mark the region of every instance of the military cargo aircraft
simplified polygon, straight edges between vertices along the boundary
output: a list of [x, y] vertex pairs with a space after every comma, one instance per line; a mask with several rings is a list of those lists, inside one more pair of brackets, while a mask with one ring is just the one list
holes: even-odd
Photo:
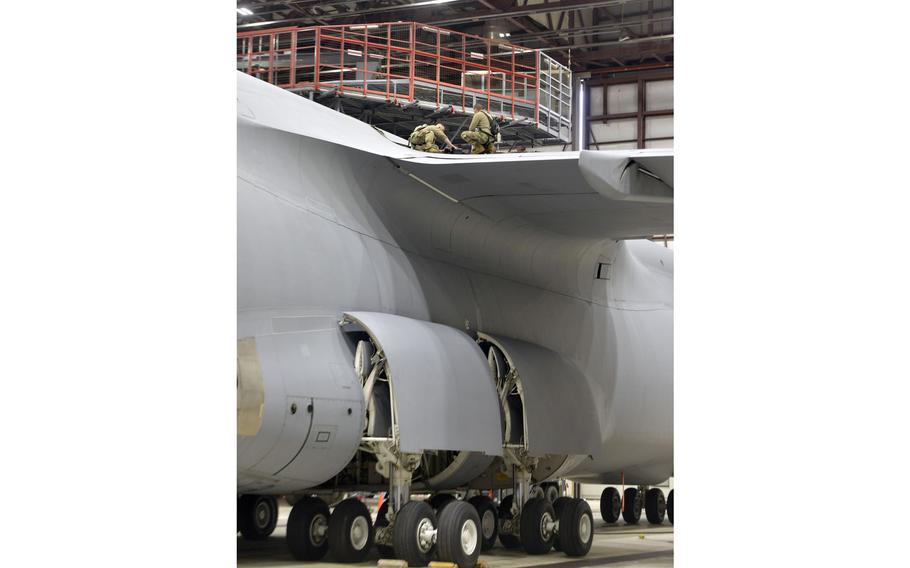
[[[556, 480], [628, 485], [624, 495], [609, 486], [601, 497], [601, 516], [608, 522], [638, 522], [643, 505], [652, 523], [673, 512], [657, 485], [673, 474], [673, 251], [646, 238], [673, 230], [673, 157], [669, 149], [468, 155], [428, 154], [409, 149], [403, 139], [247, 75], [238, 72], [238, 282], [237, 462], [238, 530], [247, 539], [265, 538], [275, 529], [278, 496], [292, 502], [286, 541], [295, 559], [361, 562], [374, 544], [380, 552], [422, 567], [435, 558], [469, 568], [498, 540], [506, 547], [541, 555], [556, 547], [572, 557], [587, 554], [593, 538], [593, 515], [586, 501], [561, 495]], [[358, 494], [389, 492], [375, 522]], [[498, 491], [509, 494], [497, 503], [489, 496]], [[417, 493], [434, 494], [429, 500], [411, 499]]]

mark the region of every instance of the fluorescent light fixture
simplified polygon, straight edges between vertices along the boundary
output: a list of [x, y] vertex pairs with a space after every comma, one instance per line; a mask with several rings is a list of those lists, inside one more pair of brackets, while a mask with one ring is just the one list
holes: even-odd
[[249, 8], [243, 7], [241, 8], [237, 8], [236, 10], [238, 14], [245, 16], [253, 15], [253, 13]]
[[621, 37], [620, 37], [618, 41], [621, 42], [622, 42], [626, 41], [630, 39], [630, 36], [626, 35]]
[[351, 68], [336, 69], [332, 69], [328, 70], [320, 71], [320, 75], [332, 73], [339, 73], [351, 71], [357, 71], [357, 67], [349, 67]]
[[354, 25], [348, 26], [348, 29], [375, 29], [379, 27], [379, 25], [378, 25], [372, 24], [374, 25]]
[[479, 59], [483, 59], [485, 58], [484, 54], [475, 52], [470, 52], [470, 56], [473, 58]]
[[488, 70], [471, 70], [464, 73], [467, 75], [486, 75], [490, 73]]
[[402, 8], [428, 5], [441, 4], [448, 3], [456, 0], [423, 0], [425, 1], [418, 2], [411, 4], [401, 6]]
[[442, 35], [446, 35], [446, 36], [450, 35], [450, 32], [442, 29], [429, 27], [430, 26], [422, 26], [421, 29], [432, 33], [438, 33]]
[[358, 50], [351, 49], [347, 49], [346, 51], [347, 53], [352, 55], [361, 56], [363, 55], [362, 51]]

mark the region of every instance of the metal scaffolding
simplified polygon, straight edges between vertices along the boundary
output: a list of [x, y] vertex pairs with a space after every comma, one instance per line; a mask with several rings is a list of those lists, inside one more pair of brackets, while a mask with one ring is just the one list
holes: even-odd
[[551, 137], [564, 141], [571, 140], [572, 79], [570, 70], [538, 50], [413, 22], [387, 23], [283, 28], [254, 32], [242, 32], [237, 34], [237, 68], [260, 79], [296, 92], [334, 92], [341, 96], [375, 100], [396, 105], [416, 105], [431, 111], [450, 108], [452, 112], [468, 114], [478, 101], [493, 114], [506, 121], [532, 127]]

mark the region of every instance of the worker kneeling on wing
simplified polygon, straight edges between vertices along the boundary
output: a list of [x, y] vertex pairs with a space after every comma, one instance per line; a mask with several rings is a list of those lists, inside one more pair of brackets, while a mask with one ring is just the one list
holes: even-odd
[[498, 126], [489, 114], [484, 111], [482, 105], [478, 103], [474, 107], [474, 114], [467, 131], [460, 134], [463, 139], [471, 144], [471, 154], [495, 153], [496, 134], [498, 133]]
[[441, 151], [436, 142], [437, 138], [444, 142], [446, 149], [454, 149], [454, 146], [444, 132], [444, 125], [440, 124], [422, 124], [413, 131], [409, 138], [409, 143], [411, 147], [417, 150], [436, 153]]

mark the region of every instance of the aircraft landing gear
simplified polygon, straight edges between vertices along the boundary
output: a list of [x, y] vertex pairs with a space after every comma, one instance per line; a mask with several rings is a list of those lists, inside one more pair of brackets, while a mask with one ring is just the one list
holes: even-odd
[[667, 499], [667, 516], [671, 524], [673, 524], [673, 496], [674, 490], [671, 489]]
[[562, 501], [559, 507], [554, 506], [558, 523], [558, 532], [556, 541], [559, 545], [559, 549], [569, 556], [583, 556], [588, 553], [593, 542], [593, 515], [587, 502], [582, 499], [562, 497], [556, 501]]
[[437, 519], [432, 509], [427, 503], [420, 501], [409, 501], [403, 505], [396, 515], [392, 529], [392, 536], [395, 555], [398, 559], [405, 560], [409, 566], [426, 566], [431, 560], [436, 545], [437, 533]]
[[[514, 522], [515, 517], [512, 511], [514, 496], [510, 494], [501, 500], [499, 511], [499, 515], [501, 527], [498, 527], [498, 537], [503, 546], [508, 549], [515, 549], [521, 547], [521, 542], [519, 538], [511, 533], [511, 527]], [[507, 523], [504, 521], [508, 521], [509, 530], [505, 531]]]
[[662, 524], [663, 522], [667, 506], [664, 495], [661, 489], [657, 488], [651, 488], [646, 492], [645, 501], [645, 506], [646, 516], [650, 524]]
[[363, 561], [369, 551], [373, 538], [373, 527], [368, 509], [361, 501], [355, 498], [350, 498], [343, 501], [335, 507], [328, 524], [328, 544], [333, 557], [337, 561], [346, 563]]
[[622, 516], [627, 524], [636, 524], [640, 521], [642, 507], [641, 492], [638, 488], [630, 487], [625, 489]]
[[272, 534], [277, 524], [278, 510], [277, 500], [273, 496], [250, 495], [243, 495], [238, 501], [238, 530], [246, 540], [263, 540]]
[[287, 543], [293, 557], [298, 560], [320, 560], [328, 550], [329, 509], [327, 504], [319, 498], [313, 497], [305, 497], [295, 503], [288, 518], [287, 529]]
[[439, 561], [456, 563], [459, 568], [473, 568], [477, 562], [481, 549], [481, 522], [476, 510], [470, 503], [462, 501], [450, 501], [441, 511], [439, 517], [437, 542]]
[[521, 542], [526, 552], [533, 555], [546, 554], [552, 548], [557, 526], [556, 515], [552, 504], [544, 497], [536, 497], [528, 500], [522, 509], [520, 517], [520, 528]]
[[600, 510], [602, 519], [609, 524], [616, 523], [620, 517], [621, 509], [621, 498], [617, 489], [613, 487], [608, 487], [603, 490], [600, 500]]
[[481, 550], [486, 551], [492, 549], [495, 544], [498, 534], [498, 515], [496, 506], [492, 500], [485, 495], [477, 495], [467, 501], [475, 508], [480, 522]]

